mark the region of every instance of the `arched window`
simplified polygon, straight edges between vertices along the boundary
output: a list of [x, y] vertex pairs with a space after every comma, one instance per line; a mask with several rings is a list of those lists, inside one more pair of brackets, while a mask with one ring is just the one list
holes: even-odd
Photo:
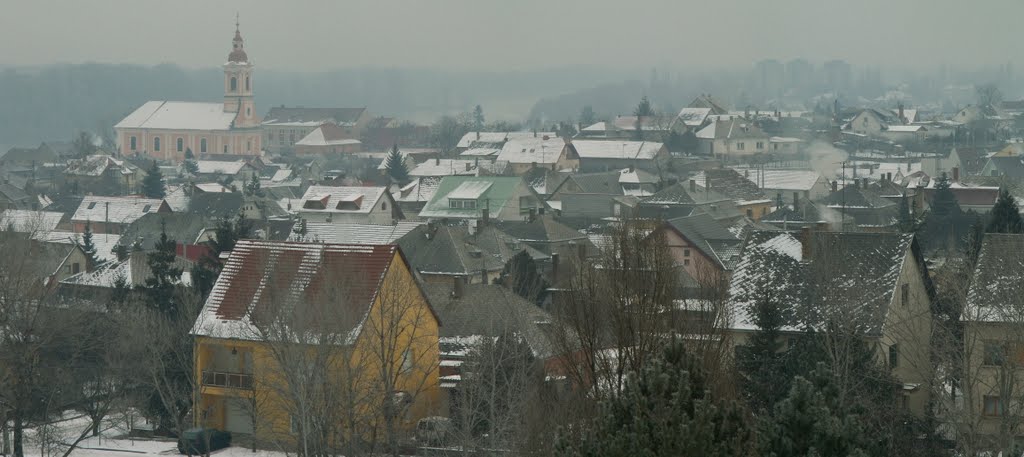
[[250, 152], [251, 152], [252, 148], [252, 140], [248, 140], [247, 143], [247, 151]]
[[206, 153], [207, 151], [207, 141], [204, 137], [200, 142], [200, 150], [202, 153]]
[[247, 117], [251, 116], [251, 108], [247, 107], [246, 110], [246, 115]]
[[153, 143], [154, 147], [153, 145], [154, 151], [160, 152], [161, 148], [160, 139], [159, 137], [155, 137]]
[[250, 91], [251, 90], [250, 85], [250, 77], [248, 76], [246, 76], [245, 83], [245, 89], [246, 91]]
[[183, 142], [183, 138], [177, 138], [176, 143], [176, 151], [178, 152], [182, 152], [184, 148]]
[[230, 91], [234, 92], [235, 91], [237, 90], [237, 78], [235, 77], [231, 77], [230, 82]]
[[135, 151], [137, 148], [137, 140], [136, 136], [131, 136], [130, 139], [130, 150]]

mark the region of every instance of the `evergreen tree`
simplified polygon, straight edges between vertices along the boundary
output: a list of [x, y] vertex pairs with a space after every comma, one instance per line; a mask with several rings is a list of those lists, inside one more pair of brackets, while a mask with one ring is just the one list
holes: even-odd
[[1022, 220], [1019, 207], [1015, 199], [1005, 187], [1000, 190], [999, 196], [990, 214], [990, 218], [988, 226], [986, 230], [987, 233], [1022, 233], [1024, 230], [1024, 220]]
[[239, 240], [251, 238], [253, 234], [253, 223], [239, 214], [234, 221], [227, 217], [222, 218], [217, 224], [214, 230], [214, 238], [208, 242], [211, 248], [209, 254], [202, 257], [193, 267], [191, 271], [193, 285], [203, 297], [207, 296], [212, 288], [223, 266], [221, 254], [232, 251]]
[[952, 182], [945, 172], [940, 177], [936, 179], [935, 192], [931, 202], [931, 214], [941, 220], [948, 220], [960, 214], [961, 209], [951, 189]]
[[548, 283], [540, 273], [536, 263], [525, 250], [512, 257], [505, 265], [500, 277], [503, 284], [518, 295], [534, 303], [541, 303], [547, 295]]
[[261, 184], [258, 176], [256, 173], [252, 173], [250, 180], [245, 184], [245, 191], [246, 195], [255, 196], [263, 196], [263, 193], [261, 189]]
[[187, 159], [183, 163], [183, 167], [185, 171], [189, 174], [193, 176], [198, 175], [199, 169], [197, 162], [195, 160]]
[[779, 304], [766, 294], [754, 303], [754, 323], [758, 329], [751, 337], [748, 345], [737, 348], [737, 364], [741, 374], [741, 385], [749, 406], [755, 411], [771, 412], [775, 405], [786, 394], [792, 375], [787, 372], [784, 359], [786, 354], [782, 352], [781, 329], [784, 324], [783, 316]]
[[154, 251], [147, 255], [147, 262], [151, 275], [145, 282], [149, 305], [169, 316], [174, 316], [178, 311], [173, 299], [174, 289], [180, 282], [182, 270], [174, 265], [176, 257], [176, 241], [167, 236], [165, 222], [161, 221], [161, 235], [154, 247]]
[[634, 139], [638, 141], [643, 140], [643, 120], [646, 118], [653, 117], [655, 114], [651, 104], [646, 96], [644, 96], [634, 111], [634, 115], [636, 116], [635, 126]]
[[88, 133], [84, 131], [80, 131], [76, 136], [72, 143], [72, 149], [76, 157], [83, 158], [96, 152], [97, 148], [93, 142], [92, 136]]
[[126, 245], [119, 243], [111, 250], [115, 255], [118, 261], [122, 261], [127, 260], [129, 253], [128, 247]]
[[558, 454], [563, 456], [584, 457], [640, 456], [661, 457], [690, 455], [697, 456], [736, 456], [755, 455], [755, 432], [746, 419], [747, 414], [738, 404], [717, 399], [712, 397], [700, 360], [688, 355], [679, 340], [669, 343], [661, 355], [653, 359], [638, 373], [630, 373], [621, 395], [604, 403], [600, 414], [589, 427], [585, 427], [579, 440], [568, 442], [562, 438], [558, 445]]
[[87, 220], [82, 236], [81, 248], [82, 248], [86, 255], [87, 260], [87, 264], [90, 268], [98, 264], [99, 262], [97, 255], [97, 250], [93, 240], [93, 233], [91, 227], [91, 221]]
[[479, 104], [474, 107], [473, 116], [474, 130], [478, 132], [483, 130], [485, 123], [485, 119], [482, 107]]
[[403, 157], [396, 143], [393, 146], [386, 159], [386, 164], [385, 165], [389, 175], [392, 179], [400, 184], [406, 184], [409, 180], [409, 172], [407, 168]]
[[165, 192], [163, 176], [157, 164], [154, 160], [142, 182], [142, 192], [147, 198], [160, 199], [165, 198]]
[[796, 377], [787, 397], [776, 406], [774, 415], [762, 418], [760, 430], [760, 449], [763, 456], [867, 456], [872, 446], [870, 436], [863, 430], [861, 418], [848, 412], [838, 401], [838, 392], [827, 369], [820, 364], [809, 380], [802, 377]]

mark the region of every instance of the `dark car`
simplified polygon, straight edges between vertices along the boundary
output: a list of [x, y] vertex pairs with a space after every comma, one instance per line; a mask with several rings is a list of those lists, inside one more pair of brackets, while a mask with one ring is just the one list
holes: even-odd
[[178, 451], [183, 454], [198, 455], [204, 454], [231, 446], [231, 433], [209, 428], [192, 428], [184, 432], [178, 440]]

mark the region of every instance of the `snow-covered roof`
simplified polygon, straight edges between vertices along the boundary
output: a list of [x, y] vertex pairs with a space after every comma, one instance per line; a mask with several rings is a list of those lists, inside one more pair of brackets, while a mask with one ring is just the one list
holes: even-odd
[[1024, 259], [1019, 255], [1024, 248], [1024, 235], [991, 233], [985, 235], [973, 275], [973, 280], [967, 296], [967, 305], [961, 317], [962, 321], [991, 322], [1008, 322], [1019, 324], [1024, 308], [1024, 303], [1021, 299], [1024, 295]]
[[312, 131], [296, 143], [296, 145], [307, 146], [336, 146], [362, 144], [359, 140], [348, 138], [337, 139], [329, 138], [330, 135], [325, 133], [325, 126], [320, 126]]
[[438, 187], [440, 179], [435, 177], [421, 177], [415, 179], [408, 184], [392, 191], [392, 198], [398, 202], [427, 202], [432, 198]]
[[455, 199], [477, 199], [481, 196], [491, 187], [492, 183], [484, 181], [464, 181], [448, 194], [448, 198]]
[[222, 130], [230, 130], [236, 113], [224, 111], [224, 103], [183, 102], [179, 101], [148, 101], [118, 123], [114, 128], [157, 129], [195, 130], [217, 131]]
[[193, 185], [198, 190], [205, 193], [217, 193], [232, 192], [231, 189], [219, 183], [199, 183]]
[[606, 123], [607, 122], [601, 121], [588, 126], [581, 129], [581, 131], [588, 132], [603, 132], [607, 130]]
[[108, 155], [102, 154], [94, 154], [78, 160], [72, 161], [65, 171], [65, 174], [79, 176], [88, 176], [95, 177], [100, 176], [108, 169], [113, 167], [120, 168], [121, 174], [129, 174], [133, 172], [130, 167], [126, 166], [124, 161], [120, 160]]
[[[120, 235], [115, 234], [93, 233], [93, 243], [96, 249], [97, 258], [101, 261], [111, 261], [116, 260], [116, 256], [113, 252], [113, 250], [120, 240]], [[81, 243], [82, 234], [65, 231], [58, 231], [54, 230], [46, 232], [38, 232], [33, 235], [34, 239], [41, 241], [55, 243], [76, 245]]]
[[484, 160], [436, 159], [431, 159], [417, 165], [413, 169], [409, 171], [409, 176], [414, 177], [435, 177], [461, 175], [468, 175], [473, 176], [478, 175], [480, 170], [491, 170], [494, 161]]
[[679, 120], [688, 126], [700, 126], [707, 118], [711, 113], [711, 108], [696, 108], [688, 107], [681, 110], [678, 116]]
[[246, 166], [246, 161], [219, 161], [199, 160], [195, 162], [197, 166], [199, 174], [217, 174], [236, 175]]
[[738, 167], [734, 169], [741, 173], [750, 181], [760, 185], [762, 181], [764, 189], [800, 191], [810, 191], [822, 176], [818, 172], [811, 170], [779, 169], [767, 169], [743, 168]]
[[565, 146], [565, 140], [556, 136], [545, 135], [536, 137], [527, 137], [511, 139], [506, 142], [497, 156], [497, 160], [517, 164], [528, 164], [532, 163], [543, 164], [552, 164], [557, 162]]
[[363, 245], [391, 244], [423, 223], [419, 222], [401, 221], [392, 225], [354, 224], [330, 223], [318, 223], [308, 222], [306, 226], [307, 234], [305, 240], [327, 243], [341, 243]]
[[369, 213], [383, 196], [386, 191], [386, 187], [358, 187], [336, 186], [310, 186], [299, 200], [291, 200], [293, 212], [323, 212], [346, 213]]
[[804, 141], [798, 138], [788, 137], [782, 137], [774, 136], [769, 138], [769, 143], [799, 143]]
[[501, 152], [501, 148], [495, 148], [482, 147], [478, 148], [470, 148], [460, 153], [460, 156], [482, 157], [493, 156], [497, 155]]
[[663, 147], [663, 143], [646, 141], [574, 140], [572, 144], [581, 159], [622, 159], [645, 160], [653, 160]]
[[464, 134], [457, 144], [456, 148], [469, 148], [474, 142], [485, 143], [495, 143], [499, 144], [505, 142], [508, 136], [508, 132], [480, 132], [475, 131]]
[[26, 233], [49, 232], [55, 229], [63, 217], [63, 213], [59, 212], [8, 209], [0, 213], [0, 230], [10, 230], [20, 233]]
[[895, 133], [911, 133], [924, 131], [928, 130], [924, 126], [917, 124], [919, 125], [890, 125], [887, 127], [887, 131]]
[[72, 217], [71, 221], [85, 222], [85, 221], [129, 224], [140, 218], [146, 214], [158, 212], [164, 200], [132, 197], [86, 196]]

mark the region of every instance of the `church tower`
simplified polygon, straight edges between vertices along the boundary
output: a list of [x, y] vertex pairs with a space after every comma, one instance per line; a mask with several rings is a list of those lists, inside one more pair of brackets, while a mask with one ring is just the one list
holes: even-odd
[[249, 128], [258, 126], [257, 118], [253, 98], [253, 63], [249, 61], [247, 54], [244, 49], [244, 42], [240, 33], [238, 20], [236, 15], [236, 30], [232, 43], [232, 50], [229, 54], [228, 60], [224, 65], [224, 111], [237, 113], [234, 123], [235, 128]]

